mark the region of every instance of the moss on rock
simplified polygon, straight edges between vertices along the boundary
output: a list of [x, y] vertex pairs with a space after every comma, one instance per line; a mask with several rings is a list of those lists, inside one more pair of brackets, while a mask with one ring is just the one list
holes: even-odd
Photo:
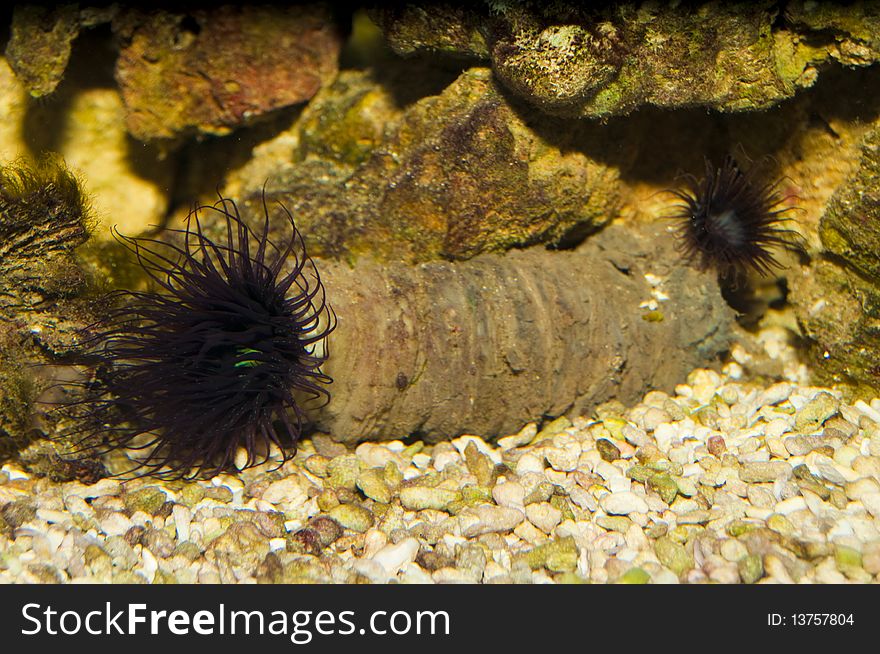
[[35, 5], [19, 5], [13, 10], [9, 41], [5, 52], [10, 65], [33, 97], [41, 97], [53, 92], [64, 75], [71, 53], [71, 44], [78, 34], [80, 27], [79, 10], [77, 4], [66, 4], [53, 7], [46, 7]]
[[444, 2], [426, 7], [413, 3], [374, 10], [371, 15], [382, 28], [392, 48], [402, 55], [430, 52], [488, 59], [500, 80], [512, 91], [550, 114], [602, 118], [627, 113], [644, 104], [670, 108], [702, 106], [724, 111], [748, 111], [767, 108], [816, 82], [821, 67], [836, 60], [847, 65], [870, 65], [880, 57], [875, 17], [868, 2], [836, 7], [823, 3], [792, 2], [783, 12], [774, 1], [758, 2], [681, 4], [623, 3], [593, 6], [570, 3], [497, 2], [462, 10]]
[[[277, 161], [278, 151], [273, 151], [279, 178], [269, 180], [269, 199], [282, 201], [296, 216], [301, 229], [308, 234], [313, 254], [350, 259], [365, 255], [387, 260], [424, 261], [438, 258], [466, 259], [480, 253], [539, 243], [553, 244], [595, 230], [615, 216], [619, 202], [617, 169], [589, 158], [582, 145], [593, 136], [574, 123], [553, 129], [541, 119], [511, 104], [486, 68], [467, 69], [444, 90], [401, 108], [394, 101], [393, 92], [366, 73], [348, 72], [315, 98], [295, 127], [287, 164]], [[261, 201], [265, 167], [252, 163], [246, 179], [235, 181], [253, 206]]]
[[864, 140], [859, 169], [851, 179], [835, 192], [821, 220], [818, 230], [826, 255], [812, 264], [807, 273], [794, 279], [793, 297], [802, 328], [813, 344], [811, 362], [817, 376], [823, 383], [837, 383], [848, 387], [858, 395], [874, 397], [880, 388], [880, 128], [875, 128]]
[[115, 74], [128, 112], [127, 125], [132, 135], [143, 140], [176, 138], [179, 134], [193, 131], [211, 134], [226, 134], [233, 128], [275, 109], [308, 100], [336, 74], [341, 37], [327, 5], [317, 4], [286, 7], [239, 7], [227, 5], [212, 9], [194, 9], [188, 12], [125, 10], [113, 19], [113, 29], [122, 41]]

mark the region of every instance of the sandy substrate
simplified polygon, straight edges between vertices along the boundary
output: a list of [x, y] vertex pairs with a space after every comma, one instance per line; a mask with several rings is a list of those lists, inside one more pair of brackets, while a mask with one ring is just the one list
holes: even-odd
[[581, 581], [638, 583], [873, 582], [880, 580], [880, 401], [844, 403], [836, 390], [810, 387], [779, 329], [762, 336], [765, 354], [779, 363], [786, 381], [761, 385], [742, 378], [750, 355], [738, 347], [722, 373], [697, 369], [672, 395], [650, 391], [636, 407], [606, 404], [592, 418], [559, 419], [538, 430], [534, 424], [493, 444], [469, 435], [431, 447], [398, 441], [360, 445], [354, 451], [321, 437], [303, 442], [297, 457], [276, 471], [271, 464], [201, 482], [122, 481], [106, 479], [92, 486], [34, 478], [8, 464], [0, 473], [0, 582], [252, 583], [259, 582], [552, 583]]

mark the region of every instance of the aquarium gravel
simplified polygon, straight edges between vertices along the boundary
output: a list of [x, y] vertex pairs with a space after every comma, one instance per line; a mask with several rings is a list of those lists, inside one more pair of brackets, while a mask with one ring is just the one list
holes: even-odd
[[423, 583], [679, 583], [868, 582], [880, 580], [880, 399], [846, 403], [835, 390], [811, 386], [781, 328], [770, 328], [752, 337], [762, 356], [779, 368], [783, 381], [750, 382], [746, 371], [755, 364], [755, 350], [736, 344], [721, 372], [698, 368], [670, 394], [651, 390], [635, 407], [607, 402], [591, 417], [555, 419], [539, 430], [534, 423], [494, 443], [469, 435], [431, 446], [416, 442], [362, 443], [353, 450], [320, 435], [303, 442], [296, 457], [274, 471], [269, 464], [199, 482], [103, 479], [90, 487], [76, 482], [54, 483], [5, 464], [0, 473], [0, 582], [235, 583], [322, 582]]

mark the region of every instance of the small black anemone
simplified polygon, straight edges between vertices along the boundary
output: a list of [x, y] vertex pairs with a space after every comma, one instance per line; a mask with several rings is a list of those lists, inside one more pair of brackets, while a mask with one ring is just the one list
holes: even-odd
[[755, 181], [753, 168], [744, 174], [732, 156], [727, 156], [720, 168], [715, 168], [710, 160], [705, 159], [705, 175], [701, 180], [692, 175], [684, 175], [687, 185], [685, 190], [669, 191], [682, 201], [672, 218], [680, 221], [675, 233], [679, 236], [679, 249], [689, 259], [698, 261], [702, 268], [714, 267], [724, 276], [733, 276], [744, 273], [749, 267], [763, 275], [771, 273], [773, 268], [783, 268], [771, 251], [777, 247], [802, 252], [801, 237], [794, 231], [782, 226], [791, 219], [788, 215], [794, 208], [783, 206], [783, 197], [778, 189], [778, 182], [762, 184]]
[[[326, 338], [336, 325], [335, 314], [326, 302], [321, 280], [289, 211], [284, 207], [291, 230], [281, 245], [269, 238], [269, 212], [263, 200], [265, 219], [261, 234], [251, 230], [243, 221], [234, 202], [221, 196], [217, 204], [195, 208], [186, 219], [186, 229], [170, 230], [183, 240], [177, 245], [151, 239], [113, 234], [129, 249], [158, 288], [154, 291], [115, 291], [113, 305], [89, 341], [100, 370], [85, 399], [79, 402], [95, 425], [82, 442], [100, 440], [102, 445], [87, 445], [89, 454], [124, 447], [149, 450], [138, 462], [144, 473], [176, 478], [204, 477], [236, 469], [235, 458], [240, 446], [248, 453], [244, 468], [266, 461], [272, 444], [280, 450], [285, 461], [292, 457], [306, 417], [303, 402], [330, 401], [326, 385], [332, 380], [320, 370], [327, 355]], [[204, 214], [215, 214], [225, 222], [225, 242], [216, 242], [203, 233]]]

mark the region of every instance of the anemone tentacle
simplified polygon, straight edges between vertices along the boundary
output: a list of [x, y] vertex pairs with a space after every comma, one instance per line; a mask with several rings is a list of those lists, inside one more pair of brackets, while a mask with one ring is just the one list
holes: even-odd
[[[130, 237], [113, 230], [117, 240], [132, 253], [156, 289], [146, 291], [118, 290], [110, 294], [111, 308], [83, 342], [99, 373], [82, 398], [69, 404], [80, 409], [84, 450], [90, 455], [124, 447], [149, 451], [136, 462], [148, 474], [177, 478], [203, 477], [234, 469], [237, 449], [244, 447], [247, 467], [266, 461], [271, 445], [281, 450], [283, 461], [292, 457], [306, 420], [305, 403], [330, 400], [326, 386], [332, 381], [321, 369], [329, 351], [318, 346], [336, 326], [336, 316], [327, 301], [320, 276], [290, 213], [284, 208], [291, 230], [283, 244], [269, 237], [269, 211], [263, 199], [264, 221], [259, 233], [247, 226], [233, 200], [221, 196], [216, 204], [196, 207], [187, 217], [185, 227], [167, 231], [182, 236], [182, 246], [153, 238]], [[225, 243], [208, 238], [202, 227], [206, 214], [214, 213], [226, 222]]]
[[705, 159], [705, 173], [702, 179], [690, 174], [684, 175], [685, 188], [669, 191], [680, 201], [671, 217], [679, 222], [675, 230], [679, 240], [678, 249], [684, 256], [697, 261], [702, 268], [715, 267], [723, 274], [737, 274], [751, 268], [764, 276], [783, 267], [773, 254], [773, 248], [781, 248], [799, 252], [803, 250], [801, 237], [795, 230], [784, 227], [791, 219], [792, 207], [784, 206], [784, 199], [779, 190], [779, 181], [761, 185], [755, 182], [753, 171], [743, 172], [732, 157], [728, 155], [720, 168], [715, 168], [709, 159]]

